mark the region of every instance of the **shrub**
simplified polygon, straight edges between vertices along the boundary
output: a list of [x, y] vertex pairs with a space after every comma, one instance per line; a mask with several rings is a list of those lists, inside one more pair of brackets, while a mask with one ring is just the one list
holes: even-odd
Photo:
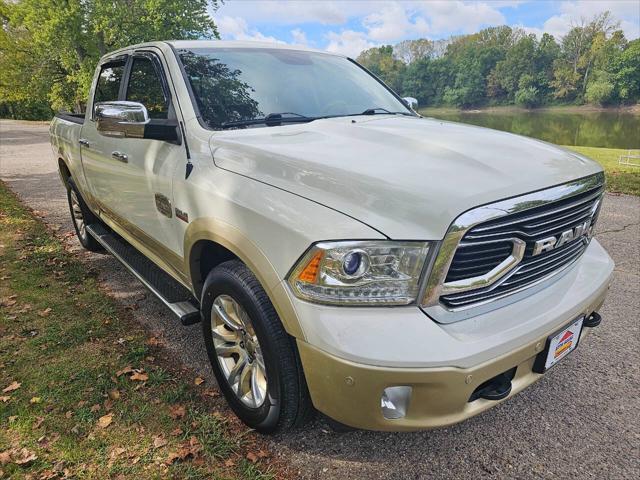
[[601, 78], [590, 83], [587, 87], [585, 97], [588, 102], [594, 104], [605, 105], [613, 100], [614, 86], [607, 78]]
[[530, 86], [528, 87], [520, 88], [515, 95], [515, 101], [516, 105], [521, 106], [527, 108], [533, 108], [540, 104], [539, 92], [537, 88]]

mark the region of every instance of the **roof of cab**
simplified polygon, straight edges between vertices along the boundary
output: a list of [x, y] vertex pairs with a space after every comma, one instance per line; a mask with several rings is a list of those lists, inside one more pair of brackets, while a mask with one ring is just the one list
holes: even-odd
[[302, 46], [285, 44], [272, 42], [244, 41], [208, 40], [170, 40], [163, 42], [148, 42], [129, 46], [110, 52], [103, 57], [103, 59], [109, 58], [126, 51], [153, 46], [157, 47], [168, 44], [177, 49], [190, 49], [197, 48], [214, 49], [218, 48], [222, 49], [237, 48], [257, 48], [291, 50], [313, 52], [343, 57], [346, 56], [339, 54], [315, 49], [307, 48]]
[[338, 56], [344, 56], [339, 54], [305, 47], [298, 45], [290, 45], [282, 43], [270, 42], [248, 41], [207, 40], [170, 40], [166, 42], [177, 48], [206, 48], [210, 49], [221, 48], [262, 48], [290, 50], [307, 51], [321, 53]]

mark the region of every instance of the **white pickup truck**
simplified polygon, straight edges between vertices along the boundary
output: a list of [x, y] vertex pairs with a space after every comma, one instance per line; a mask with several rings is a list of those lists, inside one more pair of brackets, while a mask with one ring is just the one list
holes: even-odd
[[111, 53], [99, 62], [84, 115], [59, 114], [51, 124], [51, 142], [80, 242], [91, 251], [106, 249], [120, 260], [186, 324], [202, 321], [204, 340], [217, 381], [233, 411], [248, 425], [266, 434], [299, 425], [318, 409], [339, 425], [376, 430], [415, 430], [452, 424], [486, 410], [530, 385], [577, 347], [589, 330], [600, 323], [599, 309], [608, 290], [614, 263], [592, 235], [604, 192], [604, 176], [598, 164], [582, 156], [530, 138], [418, 116], [409, 104], [354, 61], [342, 56], [275, 45], [214, 41], [173, 41], [137, 45]]

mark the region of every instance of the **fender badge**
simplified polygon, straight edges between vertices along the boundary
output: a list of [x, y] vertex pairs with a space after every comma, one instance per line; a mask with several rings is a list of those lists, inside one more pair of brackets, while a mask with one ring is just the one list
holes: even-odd
[[175, 209], [175, 213], [176, 217], [183, 221], [188, 223], [188, 214], [185, 212], [184, 212], [176, 207]]

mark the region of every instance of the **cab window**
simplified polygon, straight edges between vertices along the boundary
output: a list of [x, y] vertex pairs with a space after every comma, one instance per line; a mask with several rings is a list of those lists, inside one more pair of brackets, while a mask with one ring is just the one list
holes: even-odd
[[150, 118], [163, 119], [168, 119], [168, 105], [160, 77], [151, 59], [147, 57], [138, 57], [134, 58], [130, 73], [126, 96], [127, 100], [141, 103], [147, 108]]
[[97, 82], [94, 95], [94, 105], [99, 102], [116, 101], [118, 100], [121, 81], [124, 73], [125, 65], [125, 61], [120, 61], [118, 62], [109, 63], [102, 66]]

